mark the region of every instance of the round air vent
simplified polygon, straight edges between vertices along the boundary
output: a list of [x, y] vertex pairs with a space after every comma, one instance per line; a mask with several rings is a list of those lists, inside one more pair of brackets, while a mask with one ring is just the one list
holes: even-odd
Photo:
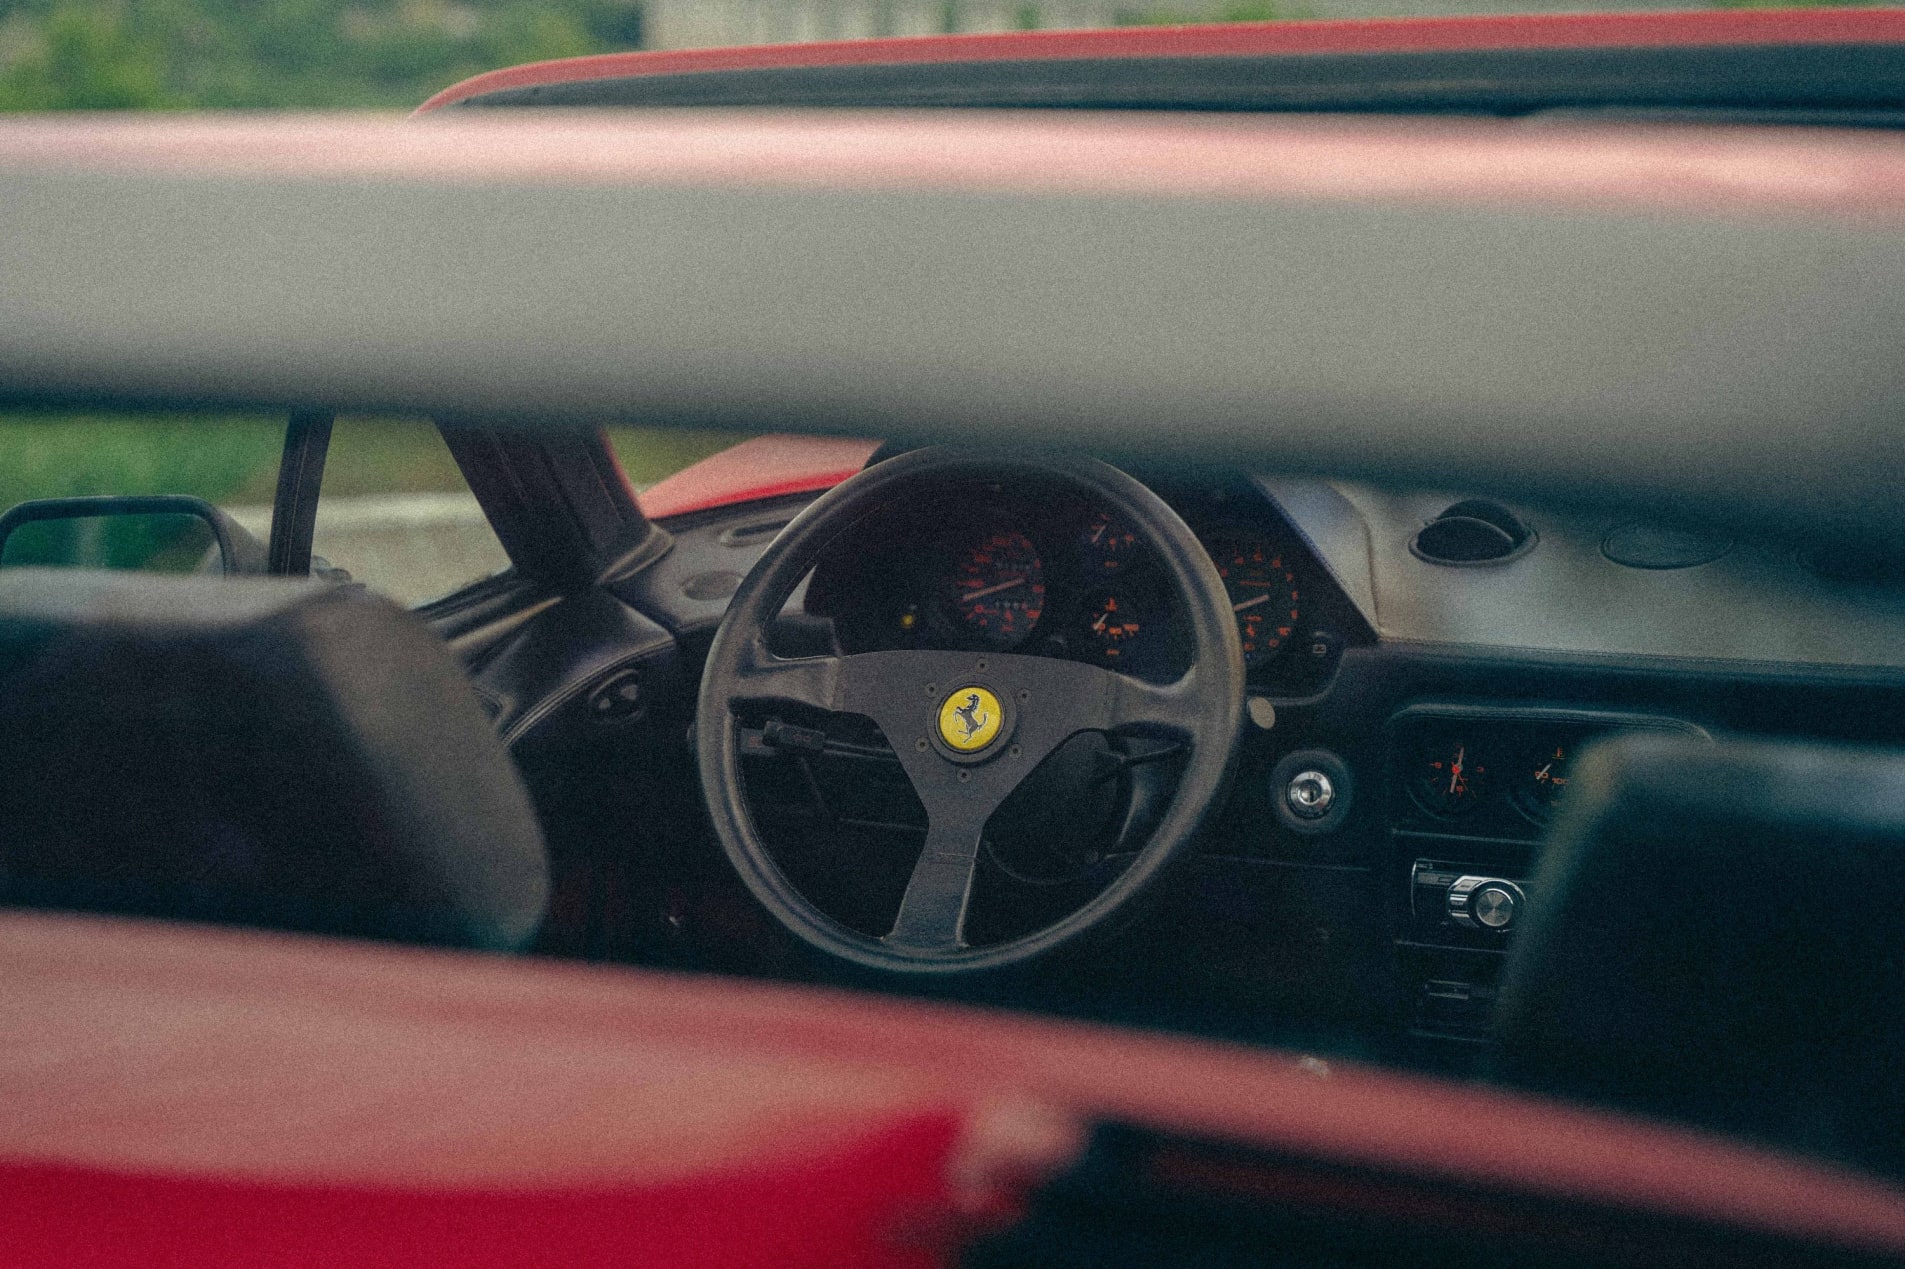
[[1484, 499], [1468, 499], [1452, 505], [1416, 533], [1409, 546], [1419, 559], [1442, 566], [1465, 567], [1503, 563], [1533, 548], [1538, 537], [1528, 524], [1503, 505]]

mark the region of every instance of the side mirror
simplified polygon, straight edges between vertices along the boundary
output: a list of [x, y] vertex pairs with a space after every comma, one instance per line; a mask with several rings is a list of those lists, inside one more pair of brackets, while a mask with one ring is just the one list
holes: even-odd
[[266, 547], [223, 510], [201, 499], [180, 495], [148, 495], [56, 498], [23, 502], [0, 514], [0, 568], [28, 566], [69, 567], [176, 573], [264, 574], [267, 570]]

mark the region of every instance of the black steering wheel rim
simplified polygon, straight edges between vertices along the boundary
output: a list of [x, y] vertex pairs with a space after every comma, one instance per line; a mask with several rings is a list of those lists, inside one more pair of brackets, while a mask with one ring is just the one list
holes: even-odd
[[[903, 974], [951, 975], [1003, 969], [1070, 944], [1122, 914], [1182, 857], [1229, 783], [1242, 724], [1245, 661], [1222, 579], [1190, 528], [1154, 492], [1116, 468], [1087, 457], [985, 453], [932, 447], [909, 452], [868, 467], [811, 503], [775, 539], [737, 590], [711, 645], [697, 703], [696, 759], [712, 826], [742, 881], [777, 921], [815, 949], [864, 968]], [[1124, 521], [1151, 547], [1174, 592], [1193, 648], [1190, 670], [1175, 683], [1161, 688], [1077, 662], [1011, 654], [911, 651], [782, 660], [767, 650], [765, 633], [793, 590], [839, 533], [871, 511], [921, 485], [953, 480], [1009, 483], [1026, 479], [1070, 485]], [[737, 704], [781, 700], [873, 717], [894, 747], [928, 812], [929, 832], [892, 933], [880, 939], [850, 929], [815, 907], [780, 871], [753, 821], [740, 773]], [[970, 898], [979, 835], [997, 804], [1056, 744], [1083, 730], [1158, 730], [1181, 737], [1189, 751], [1170, 805], [1133, 861], [1095, 897], [1054, 924], [1003, 943], [974, 947], [963, 944], [964, 901]], [[999, 687], [998, 701], [1016, 729], [976, 759], [940, 743], [928, 722], [962, 680]], [[964, 891], [954, 895], [963, 866]]]

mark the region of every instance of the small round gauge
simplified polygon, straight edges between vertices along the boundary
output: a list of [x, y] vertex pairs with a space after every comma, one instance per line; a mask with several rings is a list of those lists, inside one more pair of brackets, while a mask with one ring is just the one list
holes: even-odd
[[1206, 545], [1226, 588], [1236, 619], [1246, 662], [1260, 661], [1276, 651], [1289, 638], [1300, 617], [1300, 597], [1295, 573], [1284, 552], [1271, 542], [1251, 534], [1216, 536]]
[[1086, 644], [1098, 659], [1108, 664], [1123, 665], [1138, 659], [1151, 642], [1152, 618], [1125, 595], [1116, 591], [1100, 590], [1087, 595], [1084, 610], [1084, 632]]
[[1474, 746], [1460, 736], [1430, 740], [1418, 749], [1410, 779], [1411, 792], [1424, 809], [1438, 815], [1459, 815], [1467, 813], [1480, 804], [1487, 787], [1489, 774], [1487, 765]]
[[1088, 576], [1098, 577], [1123, 573], [1137, 552], [1138, 538], [1135, 534], [1107, 512], [1097, 510], [1089, 518], [1079, 536], [1079, 546], [1084, 570]]
[[957, 556], [948, 584], [947, 606], [954, 625], [986, 646], [1001, 649], [1015, 646], [1032, 632], [1044, 610], [1046, 589], [1042, 562], [1030, 538], [1014, 528], [1002, 527], [990, 532]]
[[1533, 819], [1544, 821], [1551, 817], [1564, 796], [1570, 781], [1569, 765], [1572, 754], [1572, 746], [1555, 743], [1526, 757], [1518, 773], [1513, 795], [1518, 806]]

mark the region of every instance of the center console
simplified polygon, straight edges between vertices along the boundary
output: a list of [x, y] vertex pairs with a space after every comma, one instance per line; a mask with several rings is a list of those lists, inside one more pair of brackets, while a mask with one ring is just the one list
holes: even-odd
[[1639, 730], [1665, 730], [1704, 735], [1697, 727], [1672, 718], [1556, 708], [1428, 703], [1398, 711], [1386, 728], [1384, 802], [1389, 844], [1386, 888], [1393, 901], [1392, 930], [1403, 981], [1412, 995], [1410, 1027], [1418, 1035], [1480, 1043], [1488, 1037], [1498, 980], [1516, 930], [1525, 918], [1544, 834], [1568, 800], [1576, 757], [1602, 736]]

